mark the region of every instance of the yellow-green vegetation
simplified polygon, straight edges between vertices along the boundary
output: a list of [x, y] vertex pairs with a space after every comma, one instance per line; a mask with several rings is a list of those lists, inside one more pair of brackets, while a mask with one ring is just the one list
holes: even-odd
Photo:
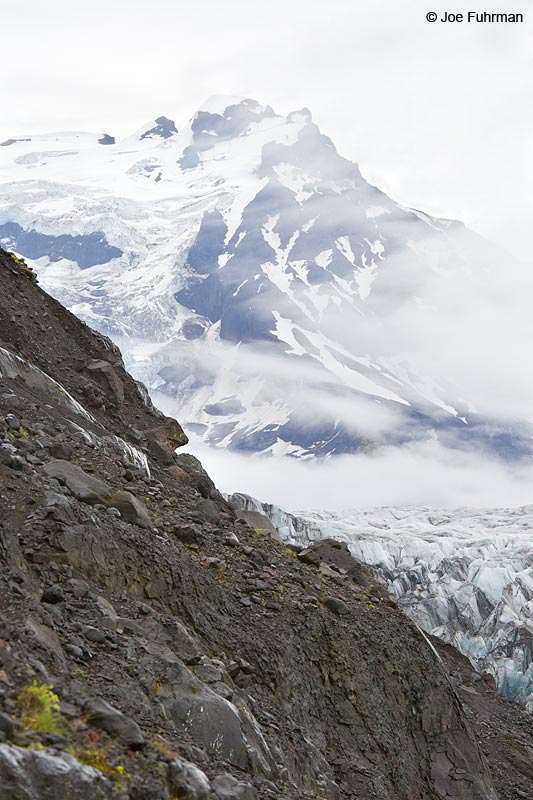
[[7, 253], [11, 258], [28, 276], [34, 280], [38, 279], [37, 278], [36, 274], [32, 268], [28, 266], [24, 259], [15, 254], [15, 253], [11, 251]]
[[68, 731], [68, 725], [60, 713], [59, 698], [53, 691], [53, 686], [48, 684], [42, 684], [35, 680], [20, 691], [17, 700], [17, 710], [20, 721], [24, 729], [34, 730], [43, 733], [64, 736]]
[[124, 766], [120, 764], [113, 766], [109, 763], [107, 754], [103, 747], [87, 747], [83, 748], [74, 746], [68, 749], [68, 752], [76, 758], [80, 763], [98, 770], [104, 774], [112, 781], [117, 784], [120, 789], [126, 789], [130, 776], [126, 771]]
[[154, 693], [156, 697], [157, 697], [162, 686], [161, 681], [157, 680], [155, 684]]
[[[72, 730], [68, 723], [61, 714], [59, 697], [53, 690], [53, 685], [41, 683], [35, 680], [28, 685], [22, 688], [17, 697], [17, 710], [18, 718], [24, 730], [62, 736], [69, 740], [66, 750], [81, 763], [94, 768], [105, 774], [121, 789], [126, 789], [130, 778], [123, 765], [110, 765], [105, 748], [98, 745], [99, 736], [96, 731], [86, 731], [86, 742], [82, 745], [72, 742]], [[35, 749], [44, 749], [40, 741], [31, 745]]]
[[8, 432], [8, 436], [12, 439], [28, 439], [30, 435], [29, 431], [26, 428], [22, 427], [18, 430], [13, 430]]
[[83, 748], [73, 747], [68, 750], [80, 763], [94, 768], [106, 774], [107, 774], [112, 770], [105, 752], [101, 747], [89, 747]]
[[8, 251], [8, 254], [17, 265], [21, 267], [24, 267], [28, 268], [28, 266], [24, 259], [15, 254], [13, 251]]

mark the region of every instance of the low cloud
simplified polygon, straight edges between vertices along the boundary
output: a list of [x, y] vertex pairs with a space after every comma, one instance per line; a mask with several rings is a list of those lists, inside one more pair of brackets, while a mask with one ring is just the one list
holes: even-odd
[[273, 503], [289, 511], [320, 509], [336, 510], [396, 505], [411, 505], [450, 508], [465, 506], [484, 507], [512, 507], [533, 503], [533, 465], [510, 467], [494, 460], [443, 448], [436, 441], [400, 448], [388, 448], [371, 455], [340, 456], [325, 462], [305, 462], [287, 458], [249, 456], [206, 446], [195, 440], [185, 449], [197, 456], [214, 479], [220, 490], [229, 493], [237, 491], [249, 494], [263, 501]]

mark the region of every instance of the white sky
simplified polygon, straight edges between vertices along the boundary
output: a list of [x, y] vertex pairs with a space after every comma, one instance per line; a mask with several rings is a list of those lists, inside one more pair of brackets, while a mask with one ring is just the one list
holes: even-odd
[[430, 23], [425, 20], [426, 11], [466, 11], [477, 6], [469, 0], [456, 0], [448, 6], [437, 0], [245, 0], [61, 0], [0, 0], [3, 32], [0, 127], [0, 141], [18, 134], [70, 129], [104, 131], [119, 136], [130, 134], [148, 119], [162, 114], [174, 118], [179, 129], [210, 94], [236, 94], [255, 98], [283, 113], [308, 105], [323, 132], [329, 134], [342, 154], [359, 162], [364, 176], [401, 202], [440, 215], [459, 218], [484, 235], [527, 258], [533, 208], [533, 62], [533, 0], [516, 0], [511, 10], [507, 1], [484, 0], [479, 10], [523, 12], [524, 24], [458, 24]]

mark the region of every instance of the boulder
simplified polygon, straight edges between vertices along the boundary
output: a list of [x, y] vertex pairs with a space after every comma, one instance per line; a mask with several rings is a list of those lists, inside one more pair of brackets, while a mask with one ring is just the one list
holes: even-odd
[[230, 774], [226, 773], [213, 778], [212, 785], [216, 797], [220, 800], [257, 800], [257, 793], [253, 786], [248, 782], [239, 780]]
[[206, 521], [213, 523], [218, 523], [220, 516], [220, 510], [217, 505], [213, 500], [209, 499], [203, 499], [198, 501], [197, 506], [197, 510], [203, 517]]
[[334, 613], [340, 616], [344, 616], [349, 614], [349, 609], [347, 605], [341, 600], [337, 598], [331, 597], [327, 597], [324, 602], [325, 607]]
[[127, 522], [148, 529], [154, 529], [146, 506], [137, 498], [129, 492], [122, 490], [114, 493], [109, 500], [109, 505], [118, 510], [122, 519]]
[[188, 484], [190, 483], [190, 477], [188, 473], [180, 467], [175, 464], [167, 467], [166, 471], [170, 474], [177, 480], [181, 483]]
[[54, 584], [44, 590], [41, 598], [41, 602], [51, 604], [55, 604], [63, 602], [65, 599], [65, 595], [63, 590], [61, 586]]
[[112, 493], [112, 489], [104, 482], [88, 474], [76, 464], [65, 460], [55, 459], [44, 465], [43, 470], [46, 475], [50, 478], [54, 478], [66, 486], [77, 499], [81, 501], [92, 505], [99, 504], [107, 504]]
[[176, 449], [188, 443], [188, 438], [179, 424], [174, 418], [167, 417], [163, 423], [154, 428], [144, 431], [150, 453], [160, 464], [168, 465], [172, 465], [174, 461], [174, 454]]
[[196, 544], [200, 545], [204, 540], [204, 536], [197, 526], [190, 524], [192, 525], [180, 525], [172, 527], [172, 533], [182, 542], [186, 544]]
[[321, 563], [321, 559], [320, 555], [311, 548], [306, 549], [297, 554], [297, 558], [303, 563], [312, 565], [317, 566]]
[[274, 538], [278, 538], [278, 534], [277, 530], [269, 518], [260, 512], [255, 511], [237, 510], [236, 513], [236, 519], [245, 521], [249, 525], [256, 530], [261, 530], [267, 532], [270, 537]]
[[104, 388], [110, 391], [117, 406], [121, 406], [124, 401], [124, 387], [123, 383], [114, 367], [108, 362], [104, 360], [93, 360], [88, 363], [86, 369], [97, 381]]
[[136, 722], [103, 700], [97, 698], [88, 701], [85, 706], [88, 721], [90, 725], [103, 730], [111, 736], [115, 738], [119, 738], [123, 743], [132, 749], [140, 749], [144, 744], [144, 738], [140, 729]]
[[194, 743], [207, 751], [210, 755], [225, 760], [239, 768], [246, 769], [248, 762], [247, 744], [241, 726], [239, 715], [234, 706], [209, 688], [184, 665], [176, 665], [172, 671], [172, 678], [164, 682], [157, 695], [164, 707], [167, 718], [171, 720], [179, 733], [188, 735]]
[[55, 459], [70, 460], [74, 454], [74, 450], [73, 446], [69, 443], [62, 440], [52, 442], [50, 449], [50, 455]]
[[66, 753], [50, 753], [45, 750], [37, 751], [6, 744], [0, 744], [0, 796], [6, 800], [82, 800], [110, 800], [115, 796], [111, 782], [98, 770], [80, 763], [72, 756]]
[[210, 792], [210, 785], [206, 776], [200, 769], [190, 762], [180, 759], [176, 759], [168, 765], [168, 782], [172, 797], [183, 798], [189, 800], [208, 800]]

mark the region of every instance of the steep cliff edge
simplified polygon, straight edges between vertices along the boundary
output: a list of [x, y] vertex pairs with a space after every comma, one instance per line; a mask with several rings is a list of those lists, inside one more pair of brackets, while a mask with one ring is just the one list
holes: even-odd
[[2, 252], [0, 256], [0, 761], [0, 797], [15, 800], [126, 798], [133, 800], [304, 798], [360, 800], [494, 800], [498, 797], [482, 755], [439, 657], [419, 629], [410, 622], [374, 581], [343, 553], [328, 566], [319, 554], [298, 554], [237, 518], [194, 458], [172, 454], [186, 440], [177, 422], [159, 414], [123, 367], [118, 351], [40, 290], [28, 268]]

